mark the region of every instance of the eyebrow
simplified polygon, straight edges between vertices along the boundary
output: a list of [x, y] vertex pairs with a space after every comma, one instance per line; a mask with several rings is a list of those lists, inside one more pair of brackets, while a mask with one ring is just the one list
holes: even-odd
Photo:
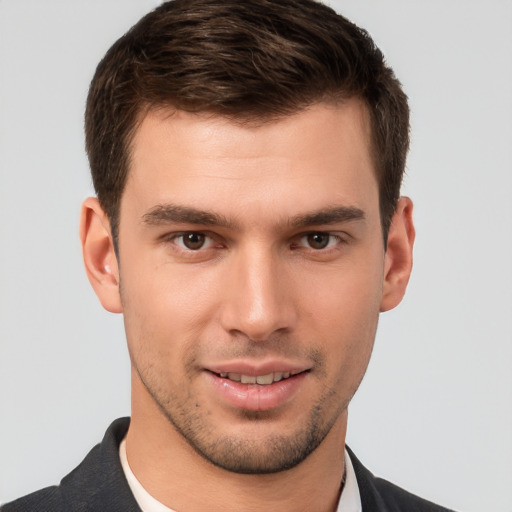
[[146, 213], [142, 217], [145, 224], [150, 225], [156, 225], [172, 223], [176, 223], [193, 224], [224, 227], [229, 229], [235, 227], [236, 223], [219, 214], [213, 212], [201, 210], [191, 207], [168, 204], [155, 206]]
[[[154, 207], [144, 214], [142, 218], [144, 223], [148, 225], [156, 225], [174, 223], [192, 224], [223, 227], [229, 229], [233, 229], [238, 227], [238, 223], [225, 217], [225, 216], [206, 210], [202, 210], [191, 207], [169, 204], [162, 204]], [[336, 207], [329, 207], [296, 216], [289, 220], [289, 225], [295, 228], [300, 228], [311, 226], [326, 225], [351, 221], [364, 220], [366, 216], [363, 210], [355, 207], [338, 206]]]
[[291, 221], [291, 226], [298, 228], [319, 225], [326, 225], [360, 220], [364, 220], [366, 218], [364, 210], [354, 207], [339, 206], [337, 207], [330, 207], [309, 213], [303, 214], [293, 218]]

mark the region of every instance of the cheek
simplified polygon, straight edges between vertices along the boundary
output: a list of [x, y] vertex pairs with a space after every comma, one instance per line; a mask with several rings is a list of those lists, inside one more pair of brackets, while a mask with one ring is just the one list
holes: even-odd
[[308, 336], [315, 336], [318, 342], [325, 345], [325, 351], [329, 356], [328, 360], [342, 369], [344, 375], [351, 374], [355, 376], [364, 372], [372, 350], [378, 321], [382, 289], [382, 278], [379, 270], [379, 264], [365, 265], [334, 269], [324, 279], [324, 285], [318, 286], [318, 280], [302, 280], [301, 286], [309, 287], [309, 294], [302, 290], [301, 295], [308, 298], [307, 303], [303, 303], [302, 310], [305, 321], [302, 327], [310, 331]]
[[133, 257], [123, 260], [120, 273], [121, 297], [123, 306], [125, 329], [130, 353], [139, 360], [145, 359], [150, 364], [173, 365], [184, 358], [180, 354], [192, 356], [199, 335], [215, 313], [215, 307], [210, 289], [215, 286], [215, 277], [193, 268], [177, 269], [169, 264], [157, 264], [147, 261], [143, 264]]
[[132, 257], [122, 261], [121, 273], [121, 294], [124, 307], [129, 310], [128, 314], [143, 315], [155, 325], [174, 325], [181, 320], [185, 320], [196, 312], [203, 296], [199, 272], [189, 272], [179, 269], [160, 258], [153, 258], [143, 262], [141, 258]]
[[373, 325], [379, 312], [382, 293], [382, 262], [375, 259], [364, 261], [360, 258], [357, 263], [345, 262], [326, 271], [319, 277], [318, 273], [312, 272], [308, 274], [302, 272], [297, 294], [305, 299], [304, 310], [309, 312], [320, 324], [333, 326], [338, 324], [345, 327], [342, 331], [352, 328], [364, 330], [365, 324]]

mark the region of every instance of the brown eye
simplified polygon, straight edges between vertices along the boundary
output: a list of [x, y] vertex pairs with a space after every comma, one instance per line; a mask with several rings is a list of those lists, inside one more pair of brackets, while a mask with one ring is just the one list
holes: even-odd
[[202, 233], [190, 232], [191, 233], [186, 233], [181, 236], [182, 240], [183, 240], [183, 244], [187, 249], [192, 250], [198, 250], [202, 248], [205, 243], [206, 236]]
[[312, 233], [306, 236], [307, 242], [310, 247], [314, 249], [323, 249], [327, 247], [330, 241], [331, 235], [327, 233]]

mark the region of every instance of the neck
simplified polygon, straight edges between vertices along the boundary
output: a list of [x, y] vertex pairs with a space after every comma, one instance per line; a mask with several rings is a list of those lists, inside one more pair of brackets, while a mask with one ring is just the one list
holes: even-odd
[[126, 438], [127, 458], [133, 473], [145, 489], [156, 499], [170, 508], [184, 512], [204, 509], [207, 502], [209, 512], [227, 512], [243, 510], [264, 511], [270, 510], [289, 511], [336, 511], [344, 471], [344, 448], [347, 415], [345, 411], [316, 450], [294, 468], [276, 473], [252, 475], [234, 473], [215, 466], [196, 452], [173, 426], [152, 400], [143, 385], [132, 388], [132, 419]]

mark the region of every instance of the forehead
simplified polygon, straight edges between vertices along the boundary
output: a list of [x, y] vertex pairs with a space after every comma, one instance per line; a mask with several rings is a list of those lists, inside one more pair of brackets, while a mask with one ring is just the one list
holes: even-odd
[[250, 205], [276, 208], [279, 203], [282, 215], [299, 213], [299, 205], [307, 203], [309, 209], [358, 202], [377, 202], [377, 186], [370, 148], [370, 130], [369, 117], [363, 103], [354, 99], [339, 105], [318, 104], [291, 116], [263, 123], [238, 123], [221, 116], [189, 113], [168, 109], [151, 110], [142, 121], [132, 141], [130, 170], [122, 203], [133, 200], [147, 208], [170, 202], [201, 208], [226, 210], [230, 205], [242, 211]]

